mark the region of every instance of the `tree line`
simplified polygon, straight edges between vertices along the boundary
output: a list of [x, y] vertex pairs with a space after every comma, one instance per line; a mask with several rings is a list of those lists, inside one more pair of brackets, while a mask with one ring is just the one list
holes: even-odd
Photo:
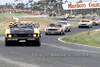
[[[21, 0], [14, 0], [14, 3], [7, 3], [4, 5], [0, 5], [0, 8], [4, 8], [15, 9], [20, 9], [24, 10], [22, 9], [26, 10], [39, 11], [49, 12], [47, 11], [55, 13], [59, 15], [62, 15], [66, 13], [70, 13], [71, 11], [69, 10], [67, 11], [63, 10], [62, 4], [68, 2], [67, 0], [62, 1], [64, 0], [42, 0], [36, 1], [32, 0], [28, 0], [28, 2], [26, 3], [21, 2]], [[87, 14], [98, 13], [100, 16], [100, 11], [99, 13], [100, 9], [88, 9], [86, 10], [82, 9], [80, 10], [73, 10], [73, 12], [72, 10], [73, 14]], [[76, 3], [82, 3], [82, 1], [80, 0]], [[18, 2], [20, 3], [17, 3]]]

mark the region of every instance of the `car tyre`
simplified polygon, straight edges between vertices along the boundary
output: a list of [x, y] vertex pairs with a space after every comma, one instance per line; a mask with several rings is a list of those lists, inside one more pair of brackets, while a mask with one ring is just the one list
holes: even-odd
[[67, 32], [67, 30], [64, 31]]
[[65, 32], [63, 32], [63, 35], [65, 35]]
[[90, 28], [90, 26], [87, 27]]
[[92, 26], [91, 27], [92, 29]]
[[5, 42], [5, 46], [10, 46], [10, 42], [6, 41]]
[[68, 32], [68, 28], [65, 28], [65, 32]]
[[88, 28], [91, 28], [91, 26], [88, 26]]
[[35, 46], [40, 46], [41, 45], [40, 40], [39, 38], [38, 40], [36, 40], [35, 44], [37, 45]]
[[70, 29], [67, 31], [70, 32]]
[[48, 35], [48, 33], [45, 33], [45, 35]]
[[7, 38], [5, 38], [5, 46], [10, 46], [10, 42], [7, 41]]
[[61, 35], [63, 35], [65, 33], [61, 31], [60, 34]]
[[95, 25], [98, 26], [98, 24]]
[[79, 25], [78, 28], [81, 28]]

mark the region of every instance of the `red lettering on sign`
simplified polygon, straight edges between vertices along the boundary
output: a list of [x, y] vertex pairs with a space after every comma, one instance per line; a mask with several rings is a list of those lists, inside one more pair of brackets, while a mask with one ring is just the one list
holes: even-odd
[[89, 7], [100, 7], [100, 3], [89, 3]]
[[75, 3], [77, 4], [72, 5], [74, 4], [68, 4], [68, 8], [86, 8], [86, 4], [81, 4]]

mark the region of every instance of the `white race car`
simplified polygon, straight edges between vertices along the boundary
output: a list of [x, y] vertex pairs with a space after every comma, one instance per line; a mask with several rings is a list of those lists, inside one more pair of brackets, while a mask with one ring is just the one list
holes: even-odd
[[71, 24], [65, 21], [59, 21], [60, 24], [61, 22], [64, 26], [65, 30], [66, 33], [68, 31], [69, 32], [71, 28]]
[[83, 27], [87, 27], [92, 28], [92, 21], [91, 21], [87, 19], [85, 19], [81, 20], [78, 24], [78, 28]]

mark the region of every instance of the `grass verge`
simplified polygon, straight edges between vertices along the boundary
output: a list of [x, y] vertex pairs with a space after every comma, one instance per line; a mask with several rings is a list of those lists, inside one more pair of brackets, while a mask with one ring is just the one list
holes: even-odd
[[63, 38], [62, 40], [66, 41], [67, 42], [74, 43], [78, 44], [87, 45], [93, 46], [100, 47], [100, 31], [88, 31], [90, 32], [85, 32], [74, 34], [69, 35], [69, 36]]
[[58, 22], [55, 20], [49, 20], [47, 19], [51, 17], [30, 17], [28, 18], [20, 18], [20, 21], [32, 21], [34, 23], [39, 23], [41, 27], [41, 29], [47, 28], [45, 27], [49, 24], [47, 23], [54, 22]]

